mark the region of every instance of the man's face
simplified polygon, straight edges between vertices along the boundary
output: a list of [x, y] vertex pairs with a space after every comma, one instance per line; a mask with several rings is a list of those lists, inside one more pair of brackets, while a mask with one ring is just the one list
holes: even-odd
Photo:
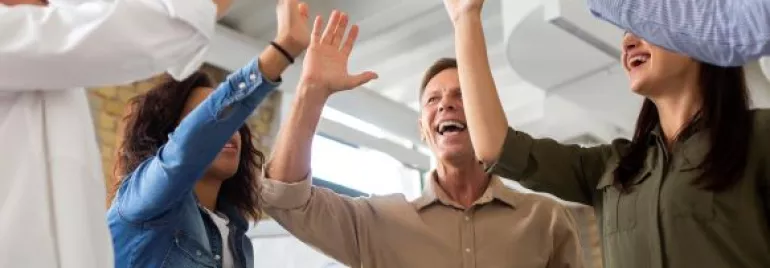
[[48, 0], [0, 0], [0, 4], [9, 6], [20, 5], [47, 5]]
[[426, 142], [439, 160], [446, 160], [461, 159], [467, 157], [474, 157], [474, 153], [468, 132], [463, 106], [457, 69], [452, 68], [440, 72], [429, 81], [421, 97], [421, 111], [419, 123], [423, 140]]

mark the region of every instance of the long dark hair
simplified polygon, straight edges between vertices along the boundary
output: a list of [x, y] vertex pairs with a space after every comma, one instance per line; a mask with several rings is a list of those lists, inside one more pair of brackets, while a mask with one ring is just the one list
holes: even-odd
[[[697, 123], [702, 125], [708, 133], [709, 149], [702, 162], [695, 167], [701, 172], [693, 184], [712, 191], [719, 191], [724, 190], [735, 184], [743, 174], [748, 155], [749, 145], [749, 136], [751, 132], [752, 113], [749, 109], [749, 100], [748, 91], [742, 67], [721, 67], [700, 62], [699, 84], [700, 92], [703, 102]], [[615, 182], [621, 189], [625, 189], [632, 177], [638, 174], [643, 165], [652, 131], [659, 125], [659, 114], [655, 105], [650, 99], [645, 99], [640, 113], [637, 120], [635, 132], [629, 148], [620, 160], [619, 165], [614, 172]], [[686, 132], [695, 121], [691, 121], [690, 125], [684, 127], [682, 133]]]
[[[138, 167], [143, 161], [156, 154], [159, 148], [168, 141], [168, 136], [176, 127], [180, 119], [187, 100], [193, 90], [200, 87], [213, 87], [214, 83], [205, 73], [199, 71], [180, 82], [169, 77], [146, 93], [132, 98], [129, 102], [128, 113], [124, 119], [125, 125], [123, 132], [124, 138], [118, 150], [114, 174], [121, 178], [115, 180], [110, 199], [114, 198], [116, 192], [126, 175]], [[245, 125], [239, 129], [242, 144], [238, 168], [234, 176], [223, 182], [218, 195], [218, 201], [225, 201], [227, 205], [235, 206], [244, 218], [257, 220], [261, 216], [260, 203], [258, 196], [259, 190], [258, 175], [264, 163], [264, 155], [256, 149], [250, 129]]]

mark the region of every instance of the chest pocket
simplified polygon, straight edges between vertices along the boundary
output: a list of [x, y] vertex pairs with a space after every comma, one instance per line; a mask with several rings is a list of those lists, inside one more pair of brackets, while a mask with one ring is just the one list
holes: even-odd
[[604, 233], [606, 235], [612, 234], [617, 232], [626, 231], [634, 229], [637, 223], [637, 217], [639, 208], [638, 199], [639, 199], [640, 185], [651, 175], [651, 171], [648, 167], [644, 167], [638, 174], [633, 177], [627, 190], [623, 191], [619, 190], [614, 184], [614, 171], [618, 166], [615, 164], [609, 166], [606, 170], [596, 188], [602, 193], [602, 221]]
[[175, 234], [173, 245], [167, 253], [162, 265], [163, 268], [179, 268], [183, 267], [196, 268], [216, 268], [216, 264], [212, 255], [209, 251], [193, 238], [181, 231], [179, 231]]
[[702, 170], [694, 168], [688, 168], [686, 167], [674, 173], [668, 178], [664, 182], [661, 195], [661, 204], [663, 211], [669, 211], [672, 217], [689, 217], [703, 221], [709, 221], [715, 219], [714, 194], [712, 191], [706, 190], [697, 185], [691, 183], [701, 174]]

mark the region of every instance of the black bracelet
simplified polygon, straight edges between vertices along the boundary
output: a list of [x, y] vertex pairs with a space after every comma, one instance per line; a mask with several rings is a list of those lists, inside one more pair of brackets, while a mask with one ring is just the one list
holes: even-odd
[[292, 64], [294, 63], [294, 59], [285, 49], [275, 42], [271, 40], [270, 44], [275, 48], [288, 60], [290, 64]]

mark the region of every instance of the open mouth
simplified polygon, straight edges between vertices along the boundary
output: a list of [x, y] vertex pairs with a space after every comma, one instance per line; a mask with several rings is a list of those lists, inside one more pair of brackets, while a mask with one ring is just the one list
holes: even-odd
[[641, 53], [628, 58], [628, 62], [627, 64], [629, 67], [629, 69], [633, 69], [640, 66], [644, 65], [650, 58], [650, 54], [646, 53]]
[[458, 133], [462, 132], [466, 130], [467, 126], [465, 123], [455, 120], [448, 120], [446, 121], [440, 122], [436, 128], [436, 132], [440, 135], [443, 136], [446, 134], [450, 134]]

